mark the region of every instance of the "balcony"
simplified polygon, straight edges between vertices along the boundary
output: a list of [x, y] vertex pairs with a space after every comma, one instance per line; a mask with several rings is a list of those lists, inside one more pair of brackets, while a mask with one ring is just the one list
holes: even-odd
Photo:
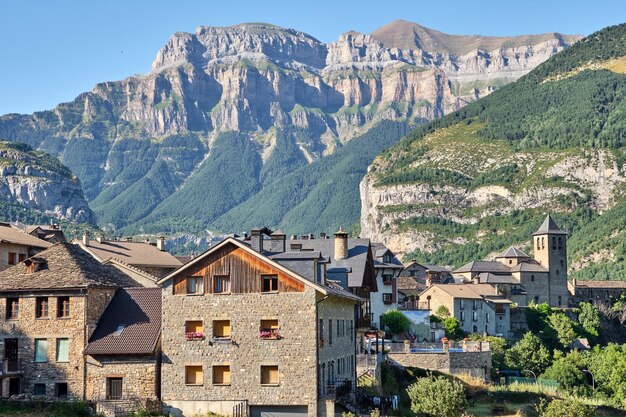
[[368, 329], [372, 327], [372, 322], [371, 317], [367, 316], [363, 317], [359, 317], [356, 322], [357, 328], [366, 328]]
[[2, 375], [12, 375], [21, 374], [23, 371], [22, 363], [22, 359], [6, 359], [6, 358], [2, 360]]

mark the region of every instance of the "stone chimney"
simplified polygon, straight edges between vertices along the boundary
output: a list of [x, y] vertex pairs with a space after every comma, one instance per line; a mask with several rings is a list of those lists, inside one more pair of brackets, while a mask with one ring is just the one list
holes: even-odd
[[88, 230], [83, 233], [82, 240], [83, 245], [88, 246], [90, 238]]
[[98, 234], [96, 238], [97, 242], [99, 243], [103, 243], [104, 239], [104, 236], [102, 234]]
[[348, 234], [340, 228], [334, 235], [334, 256], [335, 260], [340, 260], [348, 258]]
[[280, 231], [276, 231], [270, 235], [271, 242], [270, 243], [270, 251], [274, 253], [281, 253], [285, 252], [286, 248], [286, 235]]
[[314, 238], [315, 240], [315, 235], [313, 234], [309, 234], [309, 239], [313, 240]]
[[157, 249], [161, 251], [165, 251], [165, 237], [163, 236], [158, 236], [156, 241], [156, 245]]
[[319, 238], [322, 239], [326, 239], [326, 234], [325, 232], [321, 232], [319, 235]]
[[250, 240], [251, 248], [256, 251], [260, 253], [264, 252], [263, 251], [263, 236], [262, 232], [260, 228], [255, 228], [250, 230]]

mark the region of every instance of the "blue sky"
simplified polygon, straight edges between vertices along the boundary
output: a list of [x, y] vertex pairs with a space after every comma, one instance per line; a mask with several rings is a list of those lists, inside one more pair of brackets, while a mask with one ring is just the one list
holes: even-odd
[[493, 35], [497, 36], [552, 32], [588, 34], [605, 26], [626, 22], [626, 0], [567, 1], [545, 0], [510, 0], [386, 1], [325, 1], [261, 1], [241, 0], [217, 1], [107, 0], [103, 1], [75, 0], [37, 1], [33, 0], [3, 1], [0, 17], [0, 115], [11, 112], [26, 113], [53, 108], [59, 102], [69, 101], [82, 92], [90, 90], [97, 82], [117, 80], [136, 73], [147, 72], [156, 53], [174, 31], [193, 32], [197, 25], [226, 26], [243, 22], [268, 22], [304, 31], [325, 42], [335, 40], [340, 33], [350, 30], [369, 32], [396, 19], [410, 20], [447, 33]]

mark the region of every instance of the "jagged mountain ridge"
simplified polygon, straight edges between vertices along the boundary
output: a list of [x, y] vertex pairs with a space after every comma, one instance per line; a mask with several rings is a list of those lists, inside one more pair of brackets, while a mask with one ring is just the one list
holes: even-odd
[[596, 32], [540, 65], [525, 76], [483, 99], [441, 119], [420, 127], [394, 147], [381, 154], [370, 167], [361, 185], [361, 222], [363, 235], [385, 243], [394, 250], [410, 258], [457, 267], [469, 261], [492, 256], [512, 243], [530, 251], [529, 236], [547, 213], [555, 214], [562, 226], [570, 231], [569, 250], [569, 266], [574, 277], [592, 279], [621, 279], [625, 276], [626, 186], [626, 124], [621, 116], [626, 109], [623, 98], [626, 93], [626, 23]]
[[[194, 195], [194, 203], [213, 207], [203, 226], [209, 227], [215, 219], [244, 202], [240, 196], [224, 202], [195, 199], [197, 191], [191, 193], [184, 187], [199, 186], [192, 179], [196, 172], [215, 170], [212, 149], [223, 133], [238, 132], [252, 142], [251, 148], [258, 154], [258, 159], [251, 154], [248, 162], [259, 167], [269, 163], [291, 169], [322, 159], [382, 120], [397, 120], [413, 124], [443, 116], [517, 78], [539, 63], [568, 46], [576, 37], [545, 35], [525, 38], [516, 43], [509, 39], [485, 44], [498, 46], [493, 51], [475, 50], [459, 56], [447, 51], [419, 49], [433, 43], [425, 41], [409, 48], [387, 47], [385, 37], [349, 32], [327, 45], [304, 33], [267, 24], [245, 24], [225, 28], [199, 27], [194, 34], [176, 32], [158, 53], [150, 73], [96, 85], [93, 90], [52, 110], [31, 115], [5, 115], [0, 118], [0, 137], [23, 142], [56, 155], [80, 178], [87, 196], [103, 225], [113, 230], [127, 227], [156, 211], [168, 197]], [[272, 178], [261, 178], [263, 168], [253, 168], [244, 188], [254, 195]], [[378, 33], [395, 31], [396, 22]], [[476, 37], [467, 37], [476, 46]]]

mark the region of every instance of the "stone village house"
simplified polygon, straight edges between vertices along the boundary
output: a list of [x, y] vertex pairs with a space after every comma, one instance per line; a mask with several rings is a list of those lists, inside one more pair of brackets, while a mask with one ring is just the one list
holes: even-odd
[[65, 243], [59, 243], [18, 264], [0, 272], [0, 351], [3, 356], [1, 382], [1, 393], [3, 397], [23, 393], [32, 395], [72, 399], [86, 399], [86, 365], [83, 351], [104, 310], [118, 288], [138, 286], [134, 281], [111, 266], [103, 265], [78, 246]]
[[49, 248], [53, 244], [35, 236], [31, 235], [12, 226], [8, 223], [0, 222], [0, 271], [17, 264], [45, 249]]
[[[316, 253], [299, 258], [303, 265], [288, 268], [257, 250], [262, 241], [253, 239], [250, 245], [234, 238], [228, 238], [163, 279], [162, 365], [161, 394], [165, 412], [186, 416], [209, 411], [231, 415], [247, 411], [252, 416], [259, 416], [263, 413], [296, 416], [326, 415], [327, 395], [342, 386], [354, 386], [356, 378], [355, 353], [355, 324], [357, 305], [362, 299], [325, 279], [323, 257]], [[285, 255], [279, 255], [284, 261], [295, 262], [295, 258], [285, 259]], [[310, 271], [303, 275], [296, 273], [294, 269]], [[274, 243], [284, 247], [283, 237]]]

